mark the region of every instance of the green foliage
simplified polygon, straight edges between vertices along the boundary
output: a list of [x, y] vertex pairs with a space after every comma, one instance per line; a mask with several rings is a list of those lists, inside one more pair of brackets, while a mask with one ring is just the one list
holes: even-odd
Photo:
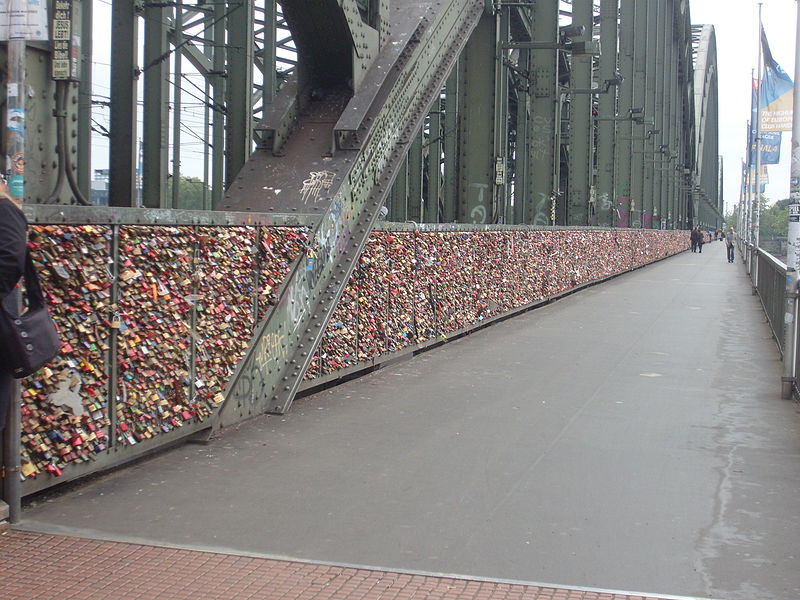
[[733, 211], [725, 215], [725, 226], [724, 230], [727, 232], [730, 227], [736, 229], [738, 228], [739, 210], [739, 206], [735, 204]]
[[[201, 179], [194, 177], [181, 176], [180, 178], [178, 203], [175, 208], [194, 210], [203, 210], [204, 188], [209, 202], [211, 197], [211, 190], [204, 185]], [[170, 174], [167, 183], [167, 195], [171, 198], [173, 180]]]
[[766, 239], [785, 238], [788, 234], [788, 208], [790, 200], [786, 199], [775, 202], [771, 207], [764, 207], [766, 201], [762, 196], [762, 209], [759, 221], [759, 235], [760, 239]]

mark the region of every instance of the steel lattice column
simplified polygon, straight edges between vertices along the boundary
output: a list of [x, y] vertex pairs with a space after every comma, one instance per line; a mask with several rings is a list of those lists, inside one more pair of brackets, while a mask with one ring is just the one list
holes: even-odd
[[407, 208], [407, 219], [419, 223], [422, 219], [423, 167], [423, 131], [420, 129], [409, 148], [407, 161], [408, 165]]
[[459, 190], [458, 221], [465, 223], [490, 223], [494, 215], [494, 157], [495, 121], [494, 106], [496, 60], [495, 20], [493, 16], [484, 15], [467, 43], [460, 60], [459, 148]]
[[532, 51], [532, 78], [530, 94], [531, 114], [527, 133], [528, 163], [524, 218], [526, 223], [537, 225], [552, 225], [551, 215], [557, 197], [558, 183], [556, 177], [560, 151], [559, 126], [557, 122], [560, 97], [558, 86], [558, 51], [555, 47], [559, 40], [558, 30], [559, 0], [533, 0], [533, 40], [545, 44], [553, 44], [554, 49], [536, 49]]
[[443, 146], [442, 137], [441, 99], [438, 99], [434, 104], [428, 119], [429, 131], [425, 145], [427, 153], [427, 193], [425, 197], [423, 221], [429, 223], [439, 223], [439, 210], [442, 182], [441, 170], [442, 162], [442, 150]]
[[[148, 5], [145, 9], [144, 48], [144, 73], [142, 161], [142, 204], [149, 208], [169, 208], [173, 205], [166, 195], [167, 189], [167, 154], [169, 142], [169, 61], [164, 59], [169, 55], [167, 32], [171, 11], [165, 7]], [[180, 116], [174, 117], [179, 120]]]
[[[679, 41], [680, 63], [678, 79], [678, 89], [681, 96], [681, 112], [679, 116], [681, 123], [679, 130], [680, 140], [682, 151], [682, 162], [689, 177], [688, 183], [693, 187], [696, 182], [696, 159], [694, 149], [694, 121], [693, 98], [687, 93], [692, 83], [692, 49], [690, 43], [690, 28], [688, 8], [682, 6], [679, 27]], [[682, 208], [684, 216], [685, 227], [690, 227], [697, 216], [692, 189], [685, 189], [682, 200]]]
[[677, 170], [677, 149], [674, 138], [675, 124], [672, 116], [673, 92], [673, 83], [672, 79], [674, 66], [674, 4], [673, 0], [668, 0], [666, 15], [665, 59], [664, 78], [664, 101], [663, 105], [664, 133], [663, 138], [667, 147], [667, 159], [663, 164], [665, 169], [663, 173], [664, 195], [663, 208], [661, 217], [668, 230], [674, 228], [674, 217], [673, 206], [676, 180], [678, 176]]
[[644, 188], [644, 136], [651, 125], [645, 123], [652, 118], [652, 113], [647, 115], [646, 102], [648, 29], [647, 25], [651, 0], [637, 0], [634, 25], [634, 89], [633, 104], [638, 108], [642, 109], [644, 118], [639, 120], [633, 128], [633, 134], [630, 139], [631, 147], [631, 177], [630, 226], [634, 228], [642, 228], [642, 212]]
[[212, 91], [212, 104], [214, 108], [212, 119], [212, 146], [213, 150], [211, 163], [212, 181], [212, 207], [216, 209], [220, 207], [223, 201], [224, 185], [224, 172], [225, 116], [221, 109], [225, 106], [226, 92], [226, 80], [225, 73], [226, 57], [225, 34], [226, 30], [225, 23], [227, 5], [223, 0], [213, 4], [214, 25], [210, 28], [213, 41], [213, 50], [211, 83]]
[[405, 222], [408, 218], [408, 207], [407, 203], [408, 195], [408, 179], [409, 163], [407, 155], [402, 164], [398, 170], [398, 173], [394, 182], [387, 202], [388, 206], [388, 220], [395, 222]]
[[498, 10], [495, 16], [495, 67], [494, 74], [495, 78], [494, 103], [494, 133], [493, 148], [494, 166], [492, 196], [493, 196], [491, 222], [505, 221], [508, 211], [509, 198], [507, 180], [508, 159], [509, 149], [508, 145], [509, 101], [509, 76], [506, 64], [507, 55], [508, 51], [504, 49], [510, 39], [510, 8]]
[[[599, 94], [598, 106], [597, 164], [598, 168], [597, 183], [596, 217], [593, 224], [607, 227], [613, 225], [612, 214], [612, 203], [615, 196], [615, 154], [614, 150], [617, 124], [616, 103], [617, 86], [610, 87], [607, 94]], [[615, 78], [617, 69], [618, 23], [618, 0], [601, 0], [600, 9], [600, 39], [602, 52], [599, 64], [600, 81], [608, 81]]]
[[226, 19], [227, 31], [227, 64], [226, 107], [227, 115], [225, 164], [225, 184], [227, 188], [252, 152], [253, 102], [252, 96], [253, 82], [254, 38], [254, 11], [253, 0], [240, 0], [240, 4], [229, 3], [229, 13]]
[[137, 18], [133, 0], [112, 0], [111, 65], [109, 161], [110, 168], [109, 185], [109, 205], [114, 206], [127, 207], [134, 206], [136, 201], [135, 185], [136, 141], [137, 124], [136, 119], [136, 94]]
[[636, 7], [636, 0], [621, 0], [619, 36], [619, 69], [623, 79], [618, 91], [619, 95], [618, 106], [617, 140], [615, 150], [616, 196], [615, 203], [615, 224], [619, 227], [630, 227], [631, 165], [631, 150], [634, 127], [632, 122], [634, 106], [633, 102], [634, 74], [634, 26]]
[[[578, 226], [588, 224], [589, 206], [592, 185], [593, 143], [592, 104], [592, 95], [585, 92], [571, 94], [570, 125], [569, 147], [570, 151], [569, 176], [569, 194], [567, 224]], [[572, 22], [573, 26], [585, 28], [585, 33], [573, 40], [590, 45], [593, 38], [593, 0], [573, 0], [573, 9]], [[592, 89], [592, 56], [572, 54], [570, 88], [584, 90]]]
[[661, 186], [660, 217], [660, 229], [672, 229], [670, 210], [670, 200], [671, 186], [675, 176], [674, 153], [675, 149], [672, 143], [671, 135], [673, 124], [670, 118], [670, 99], [671, 89], [670, 80], [672, 53], [672, 33], [673, 29], [672, 6], [672, 0], [666, 0], [664, 7], [664, 39], [662, 65], [661, 93], [658, 99], [661, 107], [662, 136], [662, 161], [660, 165]]
[[[78, 114], [77, 161], [78, 169], [77, 178], [79, 187], [85, 198], [91, 199], [91, 185], [92, 175], [91, 171], [92, 87], [92, 66], [93, 44], [91, 35], [81, 35], [81, 79], [78, 85]], [[92, 32], [93, 14], [93, 7], [92, 2], [82, 2], [81, 7], [81, 32]]]
[[644, 103], [645, 111], [649, 125], [645, 126], [641, 160], [642, 168], [642, 192], [641, 197], [642, 219], [641, 227], [648, 229], [652, 228], [654, 209], [654, 162], [655, 158], [654, 149], [657, 137], [659, 125], [656, 114], [656, 81], [659, 75], [656, 71], [658, 48], [657, 40], [660, 21], [658, 7], [660, 0], [649, 0], [646, 33], [645, 99]]
[[655, 64], [655, 107], [654, 118], [658, 132], [653, 137], [653, 217], [651, 227], [655, 229], [661, 229], [661, 222], [663, 214], [663, 178], [664, 156], [667, 155], [664, 142], [666, 138], [664, 112], [664, 83], [665, 61], [665, 44], [667, 28], [666, 11], [667, 0], [658, 0], [658, 17], [659, 25], [657, 30]]
[[441, 218], [442, 222], [455, 222], [457, 218], [458, 194], [459, 186], [458, 163], [458, 140], [459, 130], [458, 126], [459, 90], [460, 66], [457, 62], [445, 84], [443, 145], [444, 159], [443, 205]]
[[[182, 52], [179, 50], [174, 53], [173, 60], [173, 80], [174, 84], [172, 114], [172, 183], [171, 198], [166, 198], [163, 205], [175, 208], [185, 208], [181, 204], [181, 133], [182, 111], [183, 107], [181, 83], [183, 75], [183, 69]], [[174, 42], [177, 49], [184, 43], [182, 28], [183, 24], [184, 12], [181, 5], [176, 5], [175, 9], [174, 32]]]
[[675, 177], [670, 198], [670, 211], [673, 228], [680, 229], [684, 227], [683, 214], [681, 207], [681, 198], [684, 192], [685, 183], [682, 147], [680, 137], [681, 124], [679, 108], [681, 101], [681, 97], [678, 79], [680, 55], [680, 47], [677, 35], [679, 22], [675, 4], [673, 1], [672, 19], [670, 74], [670, 93], [669, 118], [671, 126], [670, 135], [670, 142], [675, 158]]
[[[513, 223], [518, 224], [526, 223], [526, 199], [529, 195], [529, 187], [530, 179], [529, 174], [530, 164], [528, 139], [530, 122], [530, 94], [532, 81], [528, 80], [527, 90], [516, 90], [517, 103], [516, 126], [516, 140], [514, 164], [514, 208]], [[518, 68], [526, 73], [530, 73], [531, 67], [530, 59], [532, 52], [528, 49], [520, 49], [518, 59]]]

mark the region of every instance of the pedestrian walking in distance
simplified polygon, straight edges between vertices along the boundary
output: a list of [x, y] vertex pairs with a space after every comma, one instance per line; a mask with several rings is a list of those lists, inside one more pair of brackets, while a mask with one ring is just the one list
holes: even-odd
[[725, 236], [725, 240], [727, 248], [727, 257], [728, 263], [734, 263], [734, 237], [735, 235], [734, 230], [731, 226]]

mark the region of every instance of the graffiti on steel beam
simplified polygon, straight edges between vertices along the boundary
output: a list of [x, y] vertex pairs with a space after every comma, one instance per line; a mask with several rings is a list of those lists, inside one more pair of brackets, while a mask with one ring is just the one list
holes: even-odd
[[[425, 100], [419, 95], [427, 92], [435, 93], [441, 86], [444, 70], [432, 68], [430, 56], [443, 56], [443, 49], [451, 48], [461, 40], [468, 25], [473, 27], [483, 10], [483, 3], [476, 0], [451, 0], [444, 19], [434, 19], [429, 35], [422, 36], [418, 44], [409, 46], [411, 52], [398, 65], [402, 82], [395, 82], [369, 129], [365, 143], [354, 157], [353, 164], [345, 181], [328, 183], [330, 178], [323, 172], [312, 172], [303, 183], [300, 193], [304, 202], [311, 203], [333, 195], [332, 203], [313, 232], [304, 257], [289, 276], [279, 302], [273, 309], [260, 336], [272, 333], [286, 334], [276, 367], [259, 387], [247, 383], [254, 403], [272, 397], [277, 404], [275, 408], [285, 411], [291, 403], [292, 384], [282, 384], [277, 392], [278, 381], [287, 369], [290, 360], [299, 350], [300, 331], [314, 318], [314, 329], [309, 328], [304, 344], [316, 342], [327, 319], [327, 312], [333, 308], [332, 299], [328, 298], [320, 309], [320, 298], [329, 282], [335, 282], [327, 288], [336, 293], [341, 292], [352, 262], [347, 256], [362, 244], [368, 230], [370, 213], [362, 214], [370, 199], [376, 207], [389, 186], [392, 174], [386, 172], [395, 160], [401, 160], [405, 145], [412, 136], [412, 118], [420, 111]], [[242, 372], [257, 368], [256, 355], [269, 355], [258, 339]], [[305, 358], [292, 362], [296, 377], [302, 370], [310, 352], [301, 353]], [[482, 207], [488, 218], [488, 207]], [[236, 389], [237, 397], [243, 395]], [[356, 222], [362, 222], [357, 230]]]
[[533, 225], [538, 226], [546, 226], [550, 225], [550, 216], [549, 218], [550, 208], [549, 201], [550, 199], [548, 195], [541, 192], [539, 192], [540, 200], [536, 206], [536, 211]]
[[321, 194], [329, 189], [333, 183], [335, 174], [329, 171], [319, 171], [317, 172], [311, 171], [308, 178], [303, 181], [301, 192], [301, 198], [304, 204], [308, 204], [310, 200], [315, 203], [319, 201]]
[[234, 394], [235, 399], [240, 400], [241, 405], [249, 404], [250, 408], [255, 408], [257, 400], [269, 383], [268, 377], [271, 372], [279, 367], [282, 360], [286, 360], [287, 356], [286, 336], [278, 333], [266, 333], [261, 339], [246, 368], [239, 375]]
[[552, 154], [551, 135], [553, 121], [552, 117], [537, 115], [532, 119], [531, 130], [531, 139], [529, 149], [530, 156], [536, 160], [540, 160]]
[[629, 212], [627, 206], [629, 199], [623, 196], [617, 198], [618, 203], [617, 208], [617, 214], [618, 220], [617, 225], [624, 228], [629, 227]]
[[481, 224], [486, 224], [488, 213], [486, 203], [486, 193], [489, 188], [489, 184], [477, 183], [470, 183], [468, 187], [472, 190], [477, 190], [477, 194], [476, 205], [471, 209], [470, 218], [472, 223]]

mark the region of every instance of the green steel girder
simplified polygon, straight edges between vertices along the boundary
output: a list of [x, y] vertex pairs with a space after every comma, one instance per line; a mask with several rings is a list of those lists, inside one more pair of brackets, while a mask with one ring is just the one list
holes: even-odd
[[[514, 183], [515, 187], [513, 224], [521, 224], [526, 222], [526, 200], [529, 196], [531, 179], [530, 177], [531, 161], [528, 142], [531, 123], [530, 79], [528, 79], [524, 90], [516, 89], [515, 145], [514, 152]], [[530, 73], [532, 52], [530, 49], [520, 49], [517, 55], [517, 67], [525, 73]]]
[[492, 186], [494, 213], [490, 222], [506, 222], [510, 217], [508, 210], [511, 202], [510, 193], [511, 187], [508, 183], [508, 170], [510, 162], [509, 149], [509, 92], [508, 51], [504, 49], [510, 40], [511, 10], [500, 10], [495, 13], [495, 58], [493, 102], [494, 106], [494, 123], [493, 128], [494, 134], [492, 154], [493, 159]]
[[[572, 54], [570, 86], [567, 92], [570, 96], [569, 169], [569, 180], [567, 225], [580, 226], [588, 224], [591, 191], [593, 186], [592, 168], [594, 144], [592, 112], [593, 95], [585, 91], [592, 89], [593, 73], [592, 56]], [[593, 39], [593, 0], [573, 0], [572, 26], [585, 28], [585, 33], [573, 38], [574, 43], [590, 44]]]
[[[224, 403], [214, 419], [216, 428], [265, 411], [280, 412], [287, 411], [351, 272], [408, 149], [421, 127], [454, 63], [484, 11], [482, 0], [450, 0], [437, 4], [437, 9], [426, 14], [411, 0], [398, 2], [406, 9], [393, 12], [392, 34], [402, 41], [398, 45], [386, 44], [350, 100], [336, 95], [321, 98], [305, 112], [289, 110], [298, 88], [285, 86], [274, 103], [274, 123], [293, 118], [295, 123], [287, 125], [284, 142], [277, 147], [269, 143], [254, 153], [225, 198], [230, 206], [254, 209], [280, 205], [298, 213], [321, 214], [320, 222], [310, 234], [307, 254], [294, 264], [282, 287], [279, 300], [266, 317], [228, 387]], [[286, 11], [298, 44], [301, 81], [313, 84], [321, 66], [313, 61], [340, 54], [333, 48], [325, 57], [311, 52], [304, 58], [304, 40], [318, 15], [307, 13], [305, 22], [299, 12], [294, 23]], [[341, 64], [318, 83], [330, 83], [334, 74], [347, 72], [348, 66]], [[264, 190], [270, 183], [283, 191], [279, 197]], [[319, 134], [328, 139], [328, 146], [311, 144]]]
[[553, 48], [534, 49], [531, 53], [531, 77], [529, 97], [530, 113], [527, 135], [528, 159], [526, 195], [522, 200], [525, 206], [523, 223], [537, 225], [555, 225], [553, 217], [559, 192], [560, 130], [560, 107], [562, 100], [558, 85], [559, 75], [559, 50], [555, 47], [559, 42], [559, 0], [533, 0], [533, 39], [544, 44], [552, 44]]
[[409, 172], [408, 156], [399, 167], [387, 201], [388, 209], [388, 219], [394, 222], [406, 222], [409, 218], [408, 202]]
[[656, 170], [658, 219], [654, 224], [654, 228], [665, 229], [672, 226], [668, 224], [668, 183], [674, 172], [670, 139], [671, 124], [668, 111], [669, 65], [669, 52], [672, 20], [670, 12], [671, 4], [670, 0], [665, 0], [661, 5], [662, 19], [662, 29], [659, 33], [659, 54], [658, 61], [659, 79], [657, 83], [656, 108], [661, 130], [659, 147], [656, 155], [658, 162], [655, 166]]
[[656, 108], [656, 83], [660, 74], [657, 70], [658, 34], [661, 25], [659, 7], [660, 0], [649, 0], [645, 34], [644, 38], [645, 46], [645, 65], [643, 74], [645, 78], [644, 99], [645, 114], [649, 123], [644, 129], [644, 138], [641, 148], [641, 158], [642, 180], [642, 190], [640, 199], [641, 213], [641, 228], [651, 229], [653, 225], [654, 207], [654, 147], [656, 140], [660, 140], [660, 124], [657, 119]]
[[[484, 13], [485, 24], [469, 43], [482, 51], [465, 51], [460, 67], [451, 71], [439, 107], [427, 118], [421, 147], [405, 171], [403, 205], [396, 217], [450, 222], [476, 220], [539, 223], [587, 223], [623, 226], [630, 225], [628, 198], [633, 197], [638, 226], [685, 227], [696, 221], [713, 225], [722, 211], [717, 140], [717, 78], [713, 31], [690, 25], [688, 3], [677, 0], [600, 0], [592, 16], [589, 0], [577, 0], [567, 13], [559, 10], [559, 0], [533, 0], [508, 4], [493, 2]], [[273, 0], [173, 5], [116, 0], [113, 7], [111, 203], [124, 206], [135, 206], [140, 137], [143, 148], [143, 205], [181, 208], [180, 184], [172, 186], [174, 197], [166, 198], [168, 172], [180, 182], [181, 162], [187, 160], [187, 138], [195, 133], [205, 147], [205, 176], [210, 192], [204, 207], [223, 207], [223, 194], [263, 131], [252, 127], [277, 92], [286, 73], [295, 73], [294, 39], [287, 29], [281, 6]], [[378, 41], [387, 39], [388, 1], [335, 0], [346, 21], [350, 48], [343, 68], [357, 81]], [[606, 93], [571, 94], [567, 91], [592, 87], [581, 67], [592, 60], [571, 55], [571, 42], [589, 40], [559, 34], [559, 14], [563, 23], [586, 15], [600, 37], [602, 53], [595, 63], [595, 86], [601, 87], [619, 71], [625, 79]], [[88, 110], [87, 87], [80, 84], [77, 174], [84, 189], [89, 178]], [[190, 110], [187, 93], [205, 105], [208, 133], [181, 123]], [[593, 97], [598, 117], [588, 128], [576, 120]], [[146, 47], [144, 64], [137, 68], [138, 27]], [[144, 106], [137, 111], [135, 90], [140, 81], [144, 83]], [[304, 0], [291, 0], [290, 13], [304, 10]], [[422, 205], [406, 204], [410, 185], [413, 196], [418, 194]], [[319, 54], [329, 54], [327, 45], [319, 43]], [[49, 176], [43, 166], [43, 189]], [[642, 108], [638, 119], [629, 111]], [[145, 126], [137, 132], [139, 118]]]
[[225, 104], [226, 108], [225, 183], [227, 188], [244, 164], [252, 151], [253, 107], [251, 94], [242, 94], [241, 90], [253, 90], [254, 34], [254, 17], [253, 2], [243, 2], [239, 8], [231, 11], [226, 19], [227, 39], [226, 93]]
[[144, 33], [144, 63], [147, 67], [144, 72], [142, 151], [142, 205], [149, 208], [172, 208], [171, 199], [166, 198], [167, 188], [167, 165], [169, 141], [169, 64], [160, 58], [168, 54], [168, 16], [170, 12], [165, 6], [148, 6], [144, 10], [146, 27]]
[[496, 118], [494, 108], [499, 99], [495, 97], [496, 73], [498, 67], [495, 17], [484, 14], [469, 40], [459, 62], [460, 71], [459, 118], [459, 183], [457, 221], [464, 223], [493, 223], [497, 211], [494, 173], [495, 161]]
[[[608, 93], [599, 95], [598, 102], [597, 145], [597, 192], [595, 204], [595, 218], [590, 224], [608, 227], [613, 225], [612, 210], [615, 193], [615, 148], [617, 125], [617, 90], [624, 80]], [[600, 40], [602, 52], [599, 62], [599, 80], [606, 81], [615, 78], [618, 71], [618, 14], [619, 0], [600, 0]]]
[[137, 131], [137, 90], [136, 68], [138, 20], [134, 0], [112, 0], [111, 71], [109, 145], [109, 202], [110, 206], [130, 207], [136, 205], [136, 192], [135, 188]]
[[614, 202], [614, 225], [625, 228], [630, 227], [631, 193], [631, 141], [634, 130], [634, 109], [639, 109], [634, 104], [634, 62], [635, 46], [634, 41], [636, 0], [620, 0], [619, 43], [619, 70], [623, 80], [618, 87], [617, 126], [617, 141], [614, 152], [616, 191]]
[[640, 122], [634, 122], [632, 135], [628, 142], [631, 146], [631, 186], [630, 209], [630, 228], [642, 228], [642, 215], [644, 188], [644, 141], [647, 130], [652, 127], [652, 112], [647, 114], [647, 76], [648, 20], [651, 16], [650, 11], [653, 0], [640, 1], [636, 2], [634, 22], [634, 48], [633, 105], [643, 111], [644, 119]]
[[459, 165], [458, 152], [459, 142], [458, 109], [460, 105], [460, 73], [461, 69], [457, 61], [449, 76], [445, 85], [444, 112], [443, 147], [444, 156], [443, 165], [444, 177], [441, 222], [456, 222], [457, 218], [459, 184]]
[[[593, 13], [593, 1], [576, 0], [567, 16], [588, 28], [579, 42], [592, 40], [592, 25], [598, 23], [603, 52], [595, 65], [599, 87], [620, 73], [625, 79], [602, 94], [570, 94], [569, 90], [592, 88], [592, 58], [574, 55], [565, 63], [570, 40], [558, 34], [559, 1], [533, 0], [527, 5], [494, 5], [484, 16], [486, 23], [469, 44], [482, 52], [465, 51], [460, 67], [452, 72], [437, 118], [442, 140], [430, 135], [423, 141], [424, 169], [420, 207], [408, 206], [414, 216], [446, 221], [503, 220], [507, 222], [552, 223], [555, 204], [559, 222], [630, 225], [630, 197], [634, 198], [635, 225], [659, 227], [684, 226], [703, 209], [687, 191], [697, 184], [719, 209], [717, 158], [704, 150], [705, 130], [716, 127], [687, 97], [686, 89], [693, 84], [692, 37], [686, 5], [676, 0], [601, 0], [599, 19]], [[181, 56], [205, 79], [210, 129], [207, 151], [214, 207], [222, 205], [222, 195], [262, 133], [252, 128], [255, 115], [262, 115], [280, 85], [275, 73], [294, 71], [293, 36], [284, 33], [282, 8], [273, 0], [234, 4], [146, 6], [145, 108], [143, 198], [146, 206], [170, 206], [173, 200], [165, 198], [167, 171], [180, 175], [182, 130], [166, 111], [181, 116]], [[135, 112], [121, 115], [137, 81], [122, 82], [126, 68], [137, 72], [128, 52], [115, 60], [114, 115], [116, 141], [112, 143], [112, 202], [128, 205], [136, 202], [134, 191], [136, 156]], [[353, 49], [350, 59], [339, 61], [354, 83], [364, 71], [382, 36], [386, 39], [387, 0], [364, 4], [354, 0], [337, 0]], [[137, 43], [134, 4], [119, 0], [116, 7], [130, 15], [114, 33], [120, 40]], [[562, 88], [569, 98], [568, 127], [561, 127]], [[290, 18], [305, 9], [302, 0], [289, 3]], [[413, 194], [418, 154], [408, 167]], [[330, 45], [314, 39], [319, 55], [329, 55]], [[585, 118], [594, 96], [597, 120]], [[236, 91], [253, 88], [250, 98]], [[561, 144], [568, 144], [563, 157], [558, 156]], [[172, 168], [165, 166], [172, 146]], [[638, 120], [629, 111], [641, 107]], [[166, 83], [171, 76], [174, 100]], [[157, 58], [176, 54], [173, 62]], [[430, 190], [436, 195], [426, 206]], [[559, 163], [570, 165], [562, 174]], [[176, 204], [181, 197], [174, 185]]]
[[426, 193], [424, 197], [423, 215], [421, 221], [429, 223], [440, 223], [439, 213], [440, 201], [442, 193], [442, 156], [443, 152], [442, 107], [442, 101], [440, 97], [435, 101], [433, 108], [428, 117], [428, 133], [424, 146], [426, 154]]
[[[181, 126], [183, 118], [182, 90], [180, 85], [183, 75], [183, 67], [182, 52], [174, 52], [172, 77], [174, 82], [172, 112], [172, 188], [170, 197], [164, 196], [163, 205], [167, 207], [179, 207], [183, 208], [181, 200], [181, 157], [182, 135]], [[184, 20], [184, 12], [181, 6], [176, 6], [174, 21], [174, 43], [177, 48], [184, 42], [182, 28]]]
[[422, 219], [423, 167], [423, 130], [421, 129], [417, 134], [412, 142], [408, 151], [408, 156], [407, 160], [408, 170], [407, 174], [408, 180], [407, 214], [406, 219], [419, 223]]
[[704, 225], [721, 228], [724, 215], [720, 200], [718, 148], [718, 93], [715, 31], [711, 25], [693, 27], [693, 45], [695, 49], [694, 80], [694, 102], [696, 121], [695, 140], [697, 181], [700, 197], [704, 200], [698, 204], [700, 222]]
[[[92, 71], [93, 35], [83, 35], [81, 39], [81, 79], [78, 85], [78, 112], [77, 135], [77, 163], [78, 167], [77, 178], [79, 186], [85, 198], [91, 198], [91, 166], [92, 146], [91, 142], [92, 126], [92, 93], [93, 75]], [[92, 31], [94, 10], [91, 2], [82, 2], [81, 27], [83, 32]]]
[[651, 137], [651, 145], [650, 150], [652, 178], [652, 218], [649, 228], [656, 229], [661, 229], [663, 188], [663, 170], [665, 151], [664, 145], [666, 124], [664, 118], [664, 83], [665, 61], [665, 48], [667, 28], [667, 0], [658, 0], [657, 8], [659, 25], [656, 32], [656, 41], [654, 61], [655, 66], [654, 73], [654, 113], [655, 129], [659, 132]]

